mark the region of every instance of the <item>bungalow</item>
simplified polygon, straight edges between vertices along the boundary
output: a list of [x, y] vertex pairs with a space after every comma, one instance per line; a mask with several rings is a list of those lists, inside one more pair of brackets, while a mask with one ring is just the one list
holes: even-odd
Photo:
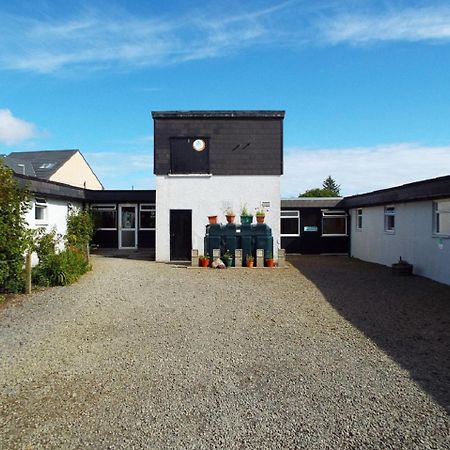
[[351, 222], [351, 244], [350, 255], [363, 260], [388, 265], [398, 261], [400, 257], [414, 265], [414, 273], [450, 285], [450, 176], [445, 176], [344, 198], [342, 206], [350, 210]]

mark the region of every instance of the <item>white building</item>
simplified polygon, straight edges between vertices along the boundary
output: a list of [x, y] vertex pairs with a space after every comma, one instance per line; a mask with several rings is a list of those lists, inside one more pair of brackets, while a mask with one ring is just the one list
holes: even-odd
[[364, 260], [390, 266], [401, 258], [414, 265], [414, 273], [450, 285], [450, 176], [422, 181], [360, 195], [345, 198], [343, 204], [350, 209], [351, 219], [351, 256]]
[[262, 206], [266, 207], [266, 223], [271, 227], [275, 250], [280, 244], [280, 178], [283, 168], [283, 111], [177, 111], [173, 112], [153, 112], [154, 126], [154, 172], [156, 176], [156, 261], [190, 260], [191, 248], [199, 249], [200, 254], [204, 252], [205, 226], [208, 222], [208, 216], [217, 215], [220, 222], [225, 222], [225, 210], [232, 207], [238, 219], [241, 206], [246, 205], [250, 212]]

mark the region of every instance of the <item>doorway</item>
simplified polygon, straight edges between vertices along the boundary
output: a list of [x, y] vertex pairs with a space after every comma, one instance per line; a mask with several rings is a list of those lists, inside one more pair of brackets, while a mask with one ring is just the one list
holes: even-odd
[[192, 241], [192, 210], [170, 210], [170, 257], [171, 261], [188, 261], [191, 259]]
[[133, 249], [137, 248], [137, 204], [120, 204], [119, 207], [119, 249]]

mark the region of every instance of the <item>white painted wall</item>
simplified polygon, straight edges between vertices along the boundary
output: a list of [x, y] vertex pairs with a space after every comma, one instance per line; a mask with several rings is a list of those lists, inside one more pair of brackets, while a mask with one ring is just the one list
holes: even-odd
[[255, 208], [259, 207], [262, 201], [270, 201], [271, 206], [266, 214], [265, 222], [271, 227], [274, 240], [274, 256], [280, 244], [280, 176], [214, 176], [192, 175], [169, 175], [156, 177], [156, 261], [170, 261], [170, 226], [169, 221], [170, 209], [192, 209], [192, 244], [194, 249], [199, 249], [200, 253], [204, 253], [204, 244], [205, 226], [208, 222], [208, 215], [218, 215], [218, 222], [226, 223], [224, 212], [227, 206], [231, 206], [236, 214], [236, 223], [239, 223], [239, 216], [241, 205], [245, 203], [250, 212], [255, 212]]
[[[82, 209], [82, 203], [72, 201], [58, 200], [43, 196], [38, 196], [38, 198], [45, 198], [47, 202], [46, 217], [44, 221], [39, 221], [35, 220], [35, 198], [31, 198], [31, 208], [26, 212], [25, 219], [31, 229], [35, 229], [40, 228], [44, 228], [49, 231], [55, 227], [57, 233], [61, 235], [65, 235], [67, 227], [68, 204], [70, 203], [73, 209]], [[33, 254], [32, 257], [32, 264], [34, 265], [38, 263], [37, 255]]]
[[384, 231], [384, 206], [368, 207], [363, 208], [363, 229], [360, 231], [356, 229], [356, 209], [351, 210], [352, 223], [351, 246], [351, 254], [356, 258], [389, 266], [401, 257], [414, 265], [414, 273], [450, 285], [450, 239], [433, 235], [433, 201], [422, 201], [417, 202], [395, 204], [396, 211], [395, 226], [395, 234], [389, 234]]

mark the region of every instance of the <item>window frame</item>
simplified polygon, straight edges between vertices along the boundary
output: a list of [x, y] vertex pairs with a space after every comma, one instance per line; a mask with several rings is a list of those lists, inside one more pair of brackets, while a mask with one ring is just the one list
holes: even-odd
[[[396, 230], [396, 213], [397, 213], [395, 205], [386, 205], [388, 206], [384, 206], [384, 232], [387, 234], [395, 234]], [[394, 224], [393, 228], [388, 228], [388, 223], [389, 217], [393, 217], [394, 219]], [[393, 212], [389, 212], [388, 210], [393, 210]]]
[[96, 228], [96, 230], [109, 231], [115, 231], [118, 229], [117, 224], [118, 223], [117, 206], [116, 204], [91, 204], [90, 207], [91, 213], [93, 209], [94, 210], [107, 211], [112, 211], [116, 212], [116, 227], [113, 228], [109, 227], [104, 227]]
[[[299, 237], [301, 232], [301, 228], [300, 211], [298, 210], [281, 210], [280, 213], [280, 237]], [[297, 234], [282, 234], [281, 231], [281, 222], [284, 218], [289, 218], [291, 219], [296, 218], [297, 220]], [[282, 213], [294, 213], [295, 215], [283, 217]]]
[[[152, 203], [146, 203], [144, 204], [140, 204], [139, 207], [139, 230], [146, 231], [155, 231], [156, 229], [156, 204]], [[154, 211], [155, 215], [155, 227], [151, 228], [143, 227], [141, 227], [141, 212], [143, 211]]]
[[[46, 199], [42, 197], [35, 197], [34, 202], [34, 215], [35, 223], [39, 225], [44, 225], [48, 224], [48, 204]], [[38, 209], [42, 211], [43, 218], [40, 219], [36, 218], [36, 213]]]
[[355, 227], [356, 231], [362, 231], [363, 229], [363, 208], [357, 208], [356, 211], [356, 216]]
[[[348, 236], [348, 214], [343, 210], [322, 210], [321, 228], [321, 236], [324, 237], [344, 237]], [[344, 218], [345, 220], [345, 233], [343, 234], [337, 234], [333, 233], [333, 234], [324, 233], [324, 219], [328, 219], [326, 218]]]
[[444, 214], [448, 214], [450, 218], [450, 207], [447, 209], [439, 210], [438, 206], [440, 202], [443, 203], [449, 203], [450, 199], [439, 199], [441, 200], [437, 200], [433, 201], [433, 236], [435, 236], [441, 238], [450, 238], [450, 229], [448, 233], [446, 232], [442, 232], [437, 230], [439, 222], [439, 215]]

